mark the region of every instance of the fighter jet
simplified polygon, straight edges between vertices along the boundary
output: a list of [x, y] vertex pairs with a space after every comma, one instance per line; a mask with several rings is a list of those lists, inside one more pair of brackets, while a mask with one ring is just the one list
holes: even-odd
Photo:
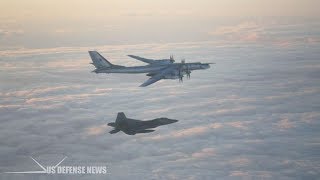
[[97, 68], [91, 72], [98, 73], [146, 73], [147, 76], [150, 76], [150, 78], [142, 84], [141, 83], [140, 87], [144, 87], [154, 83], [162, 79], [178, 79], [181, 83], [185, 74], [189, 80], [190, 78], [191, 71], [196, 70], [208, 69], [212, 63], [202, 63], [198, 62], [192, 63], [185, 63], [185, 60], [182, 60], [181, 63], [175, 63], [173, 56], [170, 56], [170, 59], [163, 59], [157, 60], [144, 58], [137, 56], [132, 55], [128, 55], [128, 56], [141, 61], [148, 64], [144, 66], [133, 66], [129, 67], [117, 65], [111, 63], [96, 51], [89, 51], [89, 54], [92, 60], [92, 64]]
[[116, 122], [108, 123], [108, 126], [111, 126], [115, 128], [108, 133], [112, 134], [117, 133], [117, 132], [122, 131], [126, 134], [130, 135], [134, 135], [138, 133], [149, 133], [154, 131], [156, 131], [151, 128], [155, 128], [159, 126], [174, 123], [178, 121], [178, 120], [171, 119], [165, 118], [157, 118], [152, 120], [144, 121], [127, 118], [123, 112], [119, 112], [117, 116]]

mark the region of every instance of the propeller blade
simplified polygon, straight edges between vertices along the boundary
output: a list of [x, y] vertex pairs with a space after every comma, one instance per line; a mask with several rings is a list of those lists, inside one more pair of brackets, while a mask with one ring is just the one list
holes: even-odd
[[173, 55], [170, 55], [170, 60], [173, 64], [175, 61]]
[[179, 78], [179, 82], [183, 82], [183, 76], [180, 76]]
[[190, 66], [186, 65], [186, 69], [187, 79], [191, 79], [190, 78], [191, 70], [190, 72], [189, 67]]
[[178, 73], [179, 78], [179, 82], [183, 82], [183, 76], [182, 71], [182, 67], [180, 67]]
[[172, 54], [171, 53], [170, 60], [173, 64], [174, 62], [174, 58]]

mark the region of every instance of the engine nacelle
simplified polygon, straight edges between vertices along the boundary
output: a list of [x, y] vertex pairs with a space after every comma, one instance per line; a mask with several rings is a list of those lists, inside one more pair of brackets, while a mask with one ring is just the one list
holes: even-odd
[[162, 78], [164, 79], [179, 79], [179, 76], [177, 75], [167, 75]]
[[180, 76], [184, 77], [182, 76], [186, 74], [186, 72], [184, 71], [180, 71], [179, 73], [179, 70], [176, 70], [174, 71], [170, 74], [165, 75], [163, 78], [166, 79], [178, 79], [182, 77]]
[[164, 59], [162, 60], [158, 60], [157, 59], [156, 64], [163, 65], [171, 64], [175, 61], [168, 59]]

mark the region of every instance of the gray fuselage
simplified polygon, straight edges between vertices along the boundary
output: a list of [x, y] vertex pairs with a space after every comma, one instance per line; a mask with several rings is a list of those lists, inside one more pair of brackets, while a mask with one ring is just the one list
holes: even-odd
[[156, 73], [160, 71], [165, 69], [170, 66], [174, 66], [178, 67], [182, 65], [188, 69], [189, 70], [194, 70], [207, 69], [210, 67], [209, 64], [195, 63], [174, 63], [176, 64], [162, 65], [158, 65], [160, 64], [155, 65], [139, 66], [130, 67], [120, 66], [113, 66], [108, 68], [98, 69], [97, 69], [93, 72], [100, 73]]
[[117, 67], [113, 67], [101, 69], [98, 69], [94, 72], [101, 73], [144, 73], [157, 72], [167, 67], [167, 65], [158, 65], [156, 66], [149, 65], [145, 66], [141, 66], [127, 67], [121, 66]]

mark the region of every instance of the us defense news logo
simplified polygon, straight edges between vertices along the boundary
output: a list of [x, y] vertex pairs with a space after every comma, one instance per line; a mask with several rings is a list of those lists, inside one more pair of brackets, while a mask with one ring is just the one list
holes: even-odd
[[42, 165], [36, 160], [32, 157], [29, 157], [43, 170], [39, 171], [20, 171], [4, 172], [2, 173], [11, 174], [106, 174], [108, 173], [107, 168], [106, 166], [60, 166], [60, 164], [68, 157], [65, 157], [59, 162], [55, 165], [53, 166], [44, 166]]

